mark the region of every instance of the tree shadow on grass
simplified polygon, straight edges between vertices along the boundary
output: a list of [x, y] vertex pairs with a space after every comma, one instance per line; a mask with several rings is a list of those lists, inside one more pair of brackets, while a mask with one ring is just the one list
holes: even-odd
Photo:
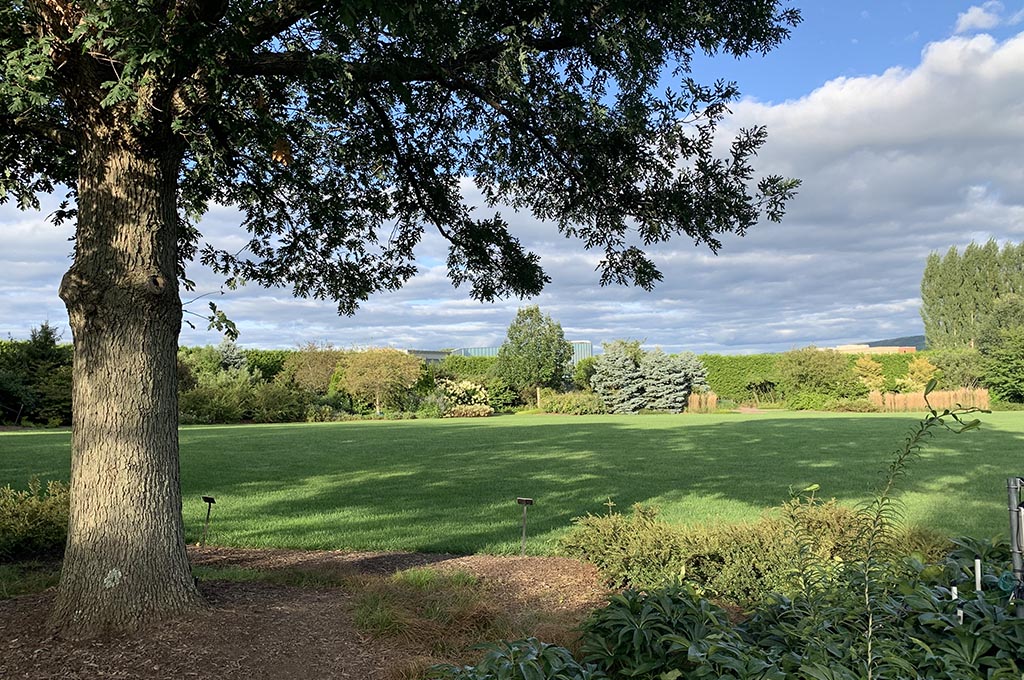
[[[667, 520], [685, 522], [750, 519], [789, 498], [790, 490], [820, 483], [822, 495], [852, 504], [866, 499], [916, 418], [912, 416], [808, 416], [721, 417], [677, 416], [559, 419], [504, 418], [493, 422], [349, 423], [321, 427], [297, 426], [239, 429], [227, 447], [214, 430], [183, 445], [183, 484], [187, 498], [214, 491], [220, 495], [215, 535], [233, 545], [410, 550], [457, 553], [518, 551], [521, 513], [516, 496], [535, 498], [527, 519], [531, 552], [550, 551], [550, 540], [569, 526], [573, 517], [602, 512], [609, 497], [622, 510], [637, 502], [661, 505]], [[944, 432], [931, 439], [903, 483], [913, 521], [952, 533], [995, 534], [1005, 519], [1005, 478], [1013, 474], [1022, 434], [988, 427], [958, 437]], [[195, 534], [195, 500], [185, 506], [191, 536]]]

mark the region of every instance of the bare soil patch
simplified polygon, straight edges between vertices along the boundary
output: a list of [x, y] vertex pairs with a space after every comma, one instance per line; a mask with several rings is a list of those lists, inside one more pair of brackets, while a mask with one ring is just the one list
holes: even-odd
[[[199, 584], [211, 607], [194, 616], [124, 636], [92, 641], [69, 641], [53, 637], [45, 629], [45, 619], [53, 594], [45, 593], [0, 601], [0, 678], [65, 679], [122, 678], [126, 679], [215, 678], [222, 680], [245, 680], [301, 677], [391, 679], [425, 665], [409, 658], [417, 653], [400, 639], [374, 637], [358, 630], [352, 623], [352, 603], [358, 593], [349, 588], [302, 588], [264, 583], [209, 580]], [[595, 567], [565, 558], [430, 555], [403, 553], [360, 553], [198, 548], [189, 550], [194, 565], [270, 570], [285, 569], [380, 577], [412, 567], [428, 566], [440, 570], [461, 570], [477, 575], [499, 608], [560, 612], [565, 620], [580, 621], [607, 597]]]

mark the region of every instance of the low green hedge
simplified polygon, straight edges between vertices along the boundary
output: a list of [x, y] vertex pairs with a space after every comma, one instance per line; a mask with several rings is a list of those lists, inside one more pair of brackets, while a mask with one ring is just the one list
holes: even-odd
[[[791, 594], [798, 585], [794, 566], [801, 558], [802, 545], [788, 517], [799, 515], [804, 533], [814, 536], [816, 560], [823, 563], [838, 559], [849, 559], [854, 529], [854, 511], [835, 502], [811, 503], [793, 500], [774, 513], [769, 513], [753, 523], [706, 525], [684, 527], [669, 524], [659, 519], [657, 509], [636, 504], [629, 514], [588, 515], [574, 520], [574, 527], [560, 539], [558, 549], [562, 554], [596, 564], [611, 587], [647, 590], [682, 580], [692, 583], [704, 595], [729, 603], [748, 606], [766, 601], [775, 594]], [[937, 558], [950, 543], [945, 538], [921, 529], [905, 530], [907, 553], [920, 552], [927, 558]]]

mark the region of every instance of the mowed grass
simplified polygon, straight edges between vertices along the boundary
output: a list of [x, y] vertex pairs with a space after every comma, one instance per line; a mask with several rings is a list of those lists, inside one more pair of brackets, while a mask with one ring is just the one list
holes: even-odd
[[[521, 512], [517, 495], [536, 499], [528, 514], [528, 552], [549, 553], [575, 516], [606, 512], [609, 498], [620, 511], [638, 502], [660, 506], [665, 518], [677, 523], [734, 522], [752, 519], [789, 498], [789, 490], [820, 483], [820, 494], [853, 505], [866, 499], [898, 446], [917, 419], [914, 415], [791, 413], [575, 417], [518, 415], [484, 419], [272, 425], [185, 427], [181, 429], [181, 468], [187, 541], [199, 542], [206, 508], [199, 496], [215, 495], [209, 543], [224, 546], [507, 553], [519, 551]], [[958, 436], [942, 432], [932, 438], [904, 482], [907, 520], [949, 533], [988, 536], [1006, 533], [1006, 477], [1024, 474], [1024, 413], [982, 414], [983, 429]], [[67, 480], [69, 473], [69, 432], [0, 432], [0, 485], [25, 486], [31, 476]]]

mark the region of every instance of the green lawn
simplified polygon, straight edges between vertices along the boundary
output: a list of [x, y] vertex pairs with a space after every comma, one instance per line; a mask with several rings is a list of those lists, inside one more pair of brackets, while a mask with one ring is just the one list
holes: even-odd
[[[547, 552], [576, 515], [603, 512], [610, 497], [622, 511], [637, 501], [660, 506], [668, 520], [685, 523], [753, 519], [764, 509], [788, 499], [788, 489], [820, 483], [821, 493], [851, 504], [863, 500], [916, 418], [912, 415], [771, 413], [754, 415], [614, 416], [599, 417], [507, 416], [486, 419], [274, 425], [185, 427], [180, 434], [185, 523], [190, 543], [199, 540], [205, 511], [200, 494], [216, 496], [210, 543], [237, 546], [413, 550], [463, 552], [518, 552], [521, 511], [514, 497], [532, 496], [537, 502], [529, 511], [530, 552]], [[908, 520], [948, 532], [989, 536], [1006, 532], [1006, 477], [1024, 473], [1024, 413], [982, 414], [983, 429], [958, 436], [939, 432], [912, 468], [905, 485]], [[65, 431], [0, 432], [0, 485], [24, 486], [30, 477], [67, 479], [69, 472], [69, 434]]]

